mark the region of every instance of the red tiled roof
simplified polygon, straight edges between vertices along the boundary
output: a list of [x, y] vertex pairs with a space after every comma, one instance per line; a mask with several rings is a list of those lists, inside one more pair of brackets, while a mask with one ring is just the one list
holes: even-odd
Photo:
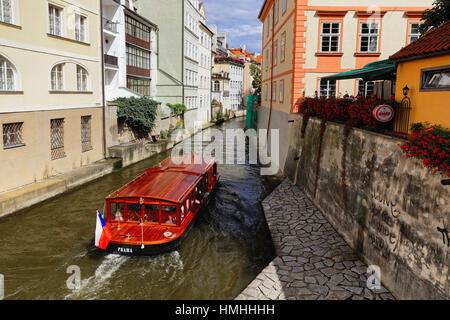
[[420, 58], [424, 56], [440, 54], [450, 53], [450, 20], [441, 26], [430, 31], [393, 55], [390, 58], [394, 60], [402, 60], [409, 59]]

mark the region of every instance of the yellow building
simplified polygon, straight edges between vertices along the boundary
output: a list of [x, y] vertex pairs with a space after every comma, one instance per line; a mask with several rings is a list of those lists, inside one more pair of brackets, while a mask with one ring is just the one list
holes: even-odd
[[[397, 63], [396, 97], [400, 103], [406, 92], [410, 101], [411, 109], [409, 119], [409, 124], [420, 122], [427, 122], [432, 125], [440, 125], [450, 129], [450, 20], [440, 27], [433, 30], [416, 40], [390, 57]], [[404, 95], [403, 89], [407, 89]]]
[[0, 192], [15, 188], [51, 177], [91, 163], [103, 158], [103, 104], [101, 67], [100, 2], [89, 0], [64, 1], [60, 0], [2, 0], [0, 10], [0, 126], [3, 138], [0, 150]]

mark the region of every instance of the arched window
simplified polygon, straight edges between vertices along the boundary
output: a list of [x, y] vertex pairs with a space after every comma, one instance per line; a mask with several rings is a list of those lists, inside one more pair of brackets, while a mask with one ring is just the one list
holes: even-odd
[[59, 64], [55, 66], [54, 66], [51, 72], [51, 90], [54, 91], [60, 91], [64, 90], [64, 73], [63, 75], [64, 69], [64, 64]]
[[89, 86], [88, 79], [89, 81], [88, 73], [84, 68], [78, 65], [77, 66], [77, 90], [80, 91], [87, 91], [89, 90]]
[[219, 81], [215, 81], [214, 84], [214, 91], [220, 91], [220, 82]]
[[13, 68], [11, 64], [1, 57], [0, 58], [0, 91], [14, 91], [15, 89], [15, 73]]

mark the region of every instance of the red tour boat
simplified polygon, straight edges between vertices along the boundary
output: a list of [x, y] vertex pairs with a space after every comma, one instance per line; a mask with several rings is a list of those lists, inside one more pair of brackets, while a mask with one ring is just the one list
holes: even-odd
[[174, 250], [178, 248], [192, 226], [195, 218], [210, 196], [219, 179], [217, 172], [217, 164], [213, 158], [195, 156], [186, 156], [175, 158], [168, 158], [158, 166], [148, 169], [140, 176], [106, 198], [106, 223], [111, 232], [111, 239], [106, 249], [107, 252], [129, 255], [154, 255]]

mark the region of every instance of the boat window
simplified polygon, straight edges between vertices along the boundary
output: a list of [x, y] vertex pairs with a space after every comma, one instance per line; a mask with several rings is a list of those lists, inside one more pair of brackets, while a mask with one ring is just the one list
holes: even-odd
[[137, 204], [127, 204], [128, 217], [128, 221], [139, 221], [141, 218], [141, 205]]
[[180, 209], [180, 217], [181, 221], [183, 221], [186, 215], [187, 211], [184, 204], [183, 204]]
[[111, 220], [118, 221], [123, 221], [124, 219], [124, 203], [111, 202], [110, 217]]
[[159, 206], [155, 204], [146, 204], [145, 207], [145, 222], [151, 222], [158, 223], [159, 221]]
[[169, 224], [176, 225], [177, 223], [177, 207], [175, 206], [164, 205], [160, 208], [162, 208], [162, 222], [165, 224]]
[[202, 187], [200, 183], [196, 189], [195, 198], [196, 201], [195, 202], [196, 204], [200, 204], [203, 196], [202, 189]]

